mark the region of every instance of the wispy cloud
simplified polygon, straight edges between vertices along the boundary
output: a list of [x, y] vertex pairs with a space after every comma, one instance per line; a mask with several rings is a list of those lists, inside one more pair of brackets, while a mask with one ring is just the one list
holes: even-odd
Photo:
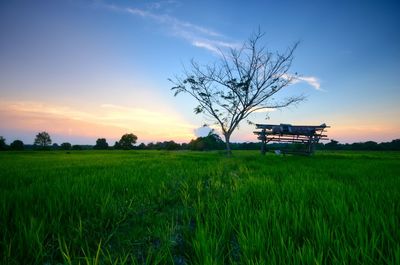
[[170, 10], [171, 7], [175, 7], [179, 5], [180, 5], [180, 3], [179, 1], [171, 0], [160, 0], [162, 1], [151, 2], [146, 5], [147, 8], [153, 10], [160, 10], [158, 9]]
[[[113, 5], [105, 5], [106, 8], [116, 11], [128, 13], [132, 15], [148, 19], [167, 27], [168, 29], [168, 33], [185, 40], [195, 47], [205, 49], [214, 53], [219, 53], [219, 51], [228, 48], [232, 48], [239, 47], [239, 44], [235, 42], [226, 41], [227, 37], [220, 33], [212, 29], [181, 20], [168, 14], [162, 13], [157, 13], [144, 9], [133, 7], [124, 7]], [[159, 10], [162, 4], [160, 3], [153, 3], [151, 10], [154, 9]]]
[[318, 78], [311, 76], [302, 76], [295, 78], [299, 81], [297, 82], [305, 82], [309, 84], [309, 85], [313, 87], [317, 90], [322, 90], [320, 82]]
[[262, 108], [264, 109], [259, 109], [254, 111], [254, 113], [266, 113], [273, 112], [277, 110], [276, 108]]
[[191, 43], [196, 47], [203, 48], [208, 50], [214, 53], [218, 53], [219, 51], [219, 49], [214, 45], [213, 45], [208, 41], [195, 40]]
[[280, 77], [285, 79], [287, 80], [292, 78], [291, 83], [294, 84], [302, 82], [304, 82], [308, 84], [314, 88], [315, 89], [321, 91], [325, 91], [321, 88], [321, 84], [320, 81], [317, 77], [311, 76], [300, 76], [288, 74], [285, 74]]

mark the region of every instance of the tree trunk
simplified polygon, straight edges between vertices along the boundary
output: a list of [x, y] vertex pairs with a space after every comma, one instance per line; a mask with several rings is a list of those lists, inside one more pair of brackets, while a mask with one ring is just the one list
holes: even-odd
[[229, 157], [233, 154], [232, 153], [230, 145], [230, 133], [225, 133], [227, 134], [224, 134], [226, 146], [226, 152], [228, 157]]

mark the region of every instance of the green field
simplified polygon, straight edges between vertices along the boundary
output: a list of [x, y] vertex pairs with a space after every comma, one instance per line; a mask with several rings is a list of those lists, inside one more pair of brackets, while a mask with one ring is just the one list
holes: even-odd
[[261, 155], [255, 151], [236, 151], [231, 159], [218, 152], [100, 151], [79, 151], [73, 152], [50, 151], [46, 152], [0, 152], [0, 262], [4, 264], [248, 264], [400, 264], [400, 152], [332, 152], [318, 153], [312, 157]]

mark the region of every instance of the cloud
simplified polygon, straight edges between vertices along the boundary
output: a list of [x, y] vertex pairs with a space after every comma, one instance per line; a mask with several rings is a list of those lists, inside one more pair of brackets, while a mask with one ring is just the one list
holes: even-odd
[[304, 76], [300, 77], [295, 78], [300, 81], [306, 82], [307, 83], [313, 87], [317, 90], [322, 90], [320, 82], [318, 78], [311, 76]]
[[253, 112], [255, 113], [265, 113], [272, 112], [278, 110], [275, 108], [265, 108], [261, 109], [258, 109]]
[[318, 78], [313, 76], [298, 76], [290, 74], [284, 74], [280, 77], [286, 80], [288, 79], [292, 79], [291, 82], [293, 84], [299, 83], [301, 82], [305, 82], [311, 86], [315, 89], [320, 91], [324, 91], [323, 90], [321, 87], [321, 86], [320, 82]]
[[168, 11], [171, 6], [176, 6], [180, 4], [178, 1], [172, 0], [161, 0], [163, 1], [151, 2], [146, 5], [146, 7], [152, 10], [167, 9]]
[[152, 12], [137, 8], [116, 8], [114, 5], [114, 9], [127, 12], [133, 15], [140, 16], [144, 18], [148, 18], [160, 23], [165, 24], [169, 26], [176, 31], [180, 32], [181, 31], [186, 32], [185, 29], [193, 33], [202, 34], [206, 36], [213, 37], [223, 37], [223, 35], [213, 30], [184, 21], [178, 19], [167, 14], [157, 14]]
[[214, 45], [209, 42], [206, 41], [194, 40], [192, 43], [195, 47], [204, 48], [212, 52], [217, 53], [219, 52], [219, 49]]
[[208, 135], [213, 129], [208, 126], [203, 126], [198, 128], [197, 128], [193, 130], [194, 134], [198, 137], [204, 137]]
[[[212, 29], [190, 23], [190, 22], [180, 20], [168, 14], [160, 14], [139, 8], [131, 7], [121, 7], [114, 5], [105, 5], [106, 8], [116, 11], [128, 13], [132, 15], [151, 20], [167, 27], [170, 34], [183, 39], [190, 43], [192, 45], [199, 48], [205, 49], [214, 53], [219, 53], [220, 49], [239, 47], [239, 43], [224, 41], [222, 40], [227, 38], [222, 34]], [[160, 2], [156, 2], [151, 5], [150, 9], [155, 10], [159, 10], [163, 4]]]

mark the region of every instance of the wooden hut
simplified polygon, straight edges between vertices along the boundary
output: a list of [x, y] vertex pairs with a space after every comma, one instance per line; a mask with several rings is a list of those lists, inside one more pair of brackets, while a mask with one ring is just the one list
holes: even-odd
[[288, 143], [300, 145], [303, 148], [293, 149], [281, 150], [282, 152], [287, 153], [294, 153], [299, 154], [310, 155], [314, 153], [315, 149], [315, 145], [321, 140], [328, 140], [327, 135], [324, 134], [325, 130], [330, 127], [325, 124], [322, 124], [318, 126], [308, 125], [301, 125], [281, 124], [277, 125], [267, 124], [256, 124], [256, 129], [259, 131], [254, 131], [254, 134], [258, 135], [258, 139], [262, 141], [261, 149], [261, 153], [264, 154], [267, 152], [267, 143], [271, 142], [282, 143]]

